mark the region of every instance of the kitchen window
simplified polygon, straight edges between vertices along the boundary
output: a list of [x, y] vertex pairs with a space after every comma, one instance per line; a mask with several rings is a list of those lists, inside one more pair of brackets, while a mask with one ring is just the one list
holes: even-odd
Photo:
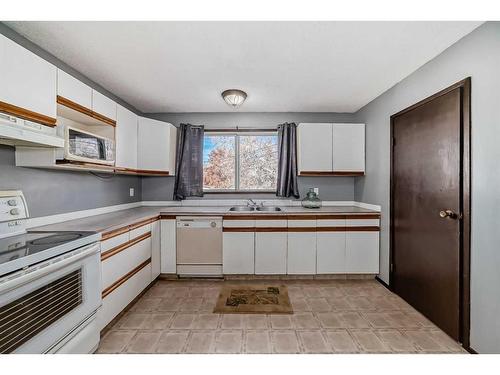
[[267, 191], [272, 192], [276, 191], [278, 158], [278, 140], [276, 132], [211, 132], [207, 131], [204, 136], [203, 159], [203, 172], [204, 192], [240, 192], [257, 191], [262, 192]]

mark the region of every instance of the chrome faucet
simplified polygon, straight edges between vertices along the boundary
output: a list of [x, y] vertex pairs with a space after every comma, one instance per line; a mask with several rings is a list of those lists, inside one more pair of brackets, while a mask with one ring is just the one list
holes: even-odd
[[252, 199], [248, 199], [247, 201], [247, 205], [248, 207], [252, 207], [254, 208], [258, 207], [258, 204]]

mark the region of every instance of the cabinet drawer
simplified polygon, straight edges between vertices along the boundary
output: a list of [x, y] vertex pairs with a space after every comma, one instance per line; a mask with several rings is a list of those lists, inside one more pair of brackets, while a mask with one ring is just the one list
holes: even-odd
[[151, 232], [151, 223], [144, 225], [130, 230], [130, 239], [132, 240], [148, 232]]
[[129, 233], [127, 230], [127, 232], [111, 238], [107, 240], [101, 242], [101, 253], [105, 253], [105, 252], [125, 243], [129, 241], [130, 237], [129, 238]]
[[102, 282], [103, 290], [107, 288], [136, 267], [151, 257], [151, 236], [149, 235], [140, 241], [107, 258], [102, 261]]
[[101, 308], [98, 314], [99, 329], [101, 330], [107, 325], [131, 302], [148, 286], [151, 281], [151, 264], [149, 263], [139, 270], [122, 284], [115, 289], [105, 297], [103, 299]]
[[312, 228], [316, 227], [316, 221], [315, 219], [313, 220], [288, 220], [288, 228]]
[[255, 227], [258, 228], [287, 228], [287, 220], [258, 220], [258, 218], [255, 222]]
[[347, 219], [346, 221], [346, 225], [347, 227], [360, 226], [378, 226], [379, 224], [379, 219]]
[[343, 228], [346, 224], [346, 220], [344, 219], [317, 219], [317, 227], [320, 228], [339, 227]]
[[224, 220], [223, 223], [223, 227], [226, 228], [251, 228], [255, 227], [255, 220]]

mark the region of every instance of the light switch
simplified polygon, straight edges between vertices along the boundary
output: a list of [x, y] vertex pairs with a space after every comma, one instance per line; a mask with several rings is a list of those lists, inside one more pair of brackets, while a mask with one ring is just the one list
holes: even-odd
[[130, 197], [134, 197], [135, 192], [134, 189], [135, 188], [131, 188], [130, 187], [129, 192]]

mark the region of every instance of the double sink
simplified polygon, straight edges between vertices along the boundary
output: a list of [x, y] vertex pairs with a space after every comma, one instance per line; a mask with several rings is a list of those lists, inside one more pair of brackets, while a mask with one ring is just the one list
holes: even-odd
[[234, 206], [229, 209], [229, 211], [244, 212], [260, 211], [261, 212], [276, 212], [281, 211], [283, 210], [279, 207], [275, 206]]

